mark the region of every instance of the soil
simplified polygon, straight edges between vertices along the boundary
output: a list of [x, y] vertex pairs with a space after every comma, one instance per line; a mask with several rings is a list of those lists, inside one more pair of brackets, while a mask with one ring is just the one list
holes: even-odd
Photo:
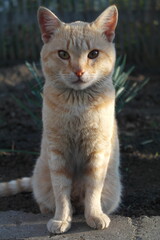
[[[116, 213], [125, 216], [135, 216], [148, 215], [146, 216], [160, 215], [160, 151], [159, 147], [160, 143], [160, 111], [159, 107], [160, 99], [160, 90], [159, 86], [160, 80], [160, 76], [150, 76], [150, 81], [141, 91], [136, 98], [126, 105], [121, 113], [117, 115], [119, 126], [119, 130], [121, 146], [121, 171], [123, 187], [123, 192], [122, 203], [119, 209]], [[24, 94], [28, 94], [29, 98], [32, 98], [31, 90], [28, 83], [35, 85], [31, 75], [25, 65], [19, 65], [14, 67], [0, 69], [0, 159], [0, 182], [7, 181], [17, 178], [27, 176], [31, 176], [35, 161], [40, 148], [41, 128], [34, 122], [32, 117], [19, 105], [15, 99], [20, 99], [23, 103], [28, 104]], [[31, 193], [23, 193], [13, 196], [0, 198], [0, 211], [15, 210], [22, 210], [28, 212], [38, 213], [39, 211]], [[33, 105], [27, 105], [30, 109], [41, 117], [41, 110], [37, 107]], [[131, 79], [138, 82], [144, 77], [142, 74], [137, 74]], [[12, 153], [7, 150], [14, 150]], [[29, 152], [34, 152], [34, 154]]]

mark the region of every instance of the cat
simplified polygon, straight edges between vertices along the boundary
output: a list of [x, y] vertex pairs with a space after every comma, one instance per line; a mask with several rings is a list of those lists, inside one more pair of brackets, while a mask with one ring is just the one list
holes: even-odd
[[42, 213], [53, 212], [54, 216], [47, 224], [48, 231], [57, 234], [66, 232], [71, 226], [73, 211], [73, 207], [83, 207], [86, 221], [89, 226], [96, 229], [103, 229], [108, 227], [110, 222], [109, 214], [116, 210], [120, 204], [121, 196], [121, 185], [119, 169], [119, 142], [117, 130], [117, 125], [115, 117], [115, 90], [112, 81], [112, 76], [114, 69], [116, 55], [113, 41], [118, 17], [118, 12], [116, 6], [114, 5], [109, 7], [94, 21], [90, 23], [78, 21], [68, 24], [64, 23], [47, 8], [40, 7], [38, 11], [38, 20], [44, 44], [41, 53], [41, 60], [45, 81], [43, 93], [43, 106], [42, 111], [43, 127], [43, 131], [40, 156], [37, 161], [31, 178], [24, 178], [0, 184], [0, 195], [5, 196], [11, 194], [15, 194], [22, 191], [33, 191], [34, 197], [38, 204]]

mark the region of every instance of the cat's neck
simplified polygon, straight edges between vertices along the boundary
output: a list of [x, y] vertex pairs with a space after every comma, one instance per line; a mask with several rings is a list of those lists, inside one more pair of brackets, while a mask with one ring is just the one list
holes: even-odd
[[85, 89], [81, 90], [75, 90], [71, 88], [69, 88], [61, 84], [62, 85], [54, 85], [49, 82], [51, 81], [46, 81], [44, 88], [44, 98], [46, 94], [46, 96], [48, 96], [48, 92], [50, 92], [50, 95], [54, 101], [54, 98], [59, 99], [61, 103], [62, 102], [66, 104], [71, 104], [86, 105], [90, 104], [95, 101], [99, 98], [107, 97], [112, 99], [115, 98], [115, 91], [112, 82], [112, 77], [111, 75], [97, 82], [91, 86]]

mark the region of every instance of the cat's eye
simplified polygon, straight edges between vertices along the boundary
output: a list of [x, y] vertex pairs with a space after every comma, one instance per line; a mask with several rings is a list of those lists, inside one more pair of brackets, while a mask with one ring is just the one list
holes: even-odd
[[99, 51], [97, 50], [92, 50], [90, 53], [89, 51], [88, 58], [93, 59], [98, 57], [99, 53]]
[[58, 53], [58, 54], [61, 59], [68, 60], [70, 57], [69, 53], [63, 50], [59, 50]]

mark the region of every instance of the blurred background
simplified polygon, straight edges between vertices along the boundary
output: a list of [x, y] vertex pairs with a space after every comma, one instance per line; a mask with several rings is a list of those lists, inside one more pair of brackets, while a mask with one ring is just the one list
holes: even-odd
[[118, 55], [127, 54], [127, 61], [137, 65], [142, 68], [152, 67], [152, 69], [159, 68], [160, 56], [160, 0], [89, 0], [0, 0], [0, 65], [6, 65], [15, 64], [18, 62], [23, 62], [26, 60], [39, 60], [39, 52], [42, 44], [36, 16], [38, 6], [42, 5], [48, 8], [58, 15], [61, 20], [68, 22], [77, 20], [90, 21], [94, 20], [108, 5], [115, 4], [117, 5], [119, 12], [119, 21], [116, 33], [116, 46]]
[[[116, 32], [115, 43], [118, 57], [113, 77], [113, 81], [115, 85], [117, 98], [116, 101], [116, 113], [118, 121], [119, 129], [121, 152], [121, 171], [123, 186], [123, 197], [121, 206], [116, 214], [135, 217], [145, 215], [149, 216], [160, 215], [160, 111], [160, 0], [42, 0], [0, 0], [0, 182], [31, 175], [34, 164], [36, 159], [39, 154], [42, 129], [41, 116], [42, 92], [44, 79], [41, 72], [40, 61], [40, 51], [42, 44], [39, 28], [37, 22], [37, 9], [41, 4], [53, 11], [63, 21], [70, 22], [75, 20], [92, 21], [107, 7], [112, 4], [116, 4], [119, 11], [119, 20]], [[0, 210], [22, 210], [36, 213], [40, 211], [33, 199], [32, 194], [24, 193], [12, 197], [0, 198]]]

